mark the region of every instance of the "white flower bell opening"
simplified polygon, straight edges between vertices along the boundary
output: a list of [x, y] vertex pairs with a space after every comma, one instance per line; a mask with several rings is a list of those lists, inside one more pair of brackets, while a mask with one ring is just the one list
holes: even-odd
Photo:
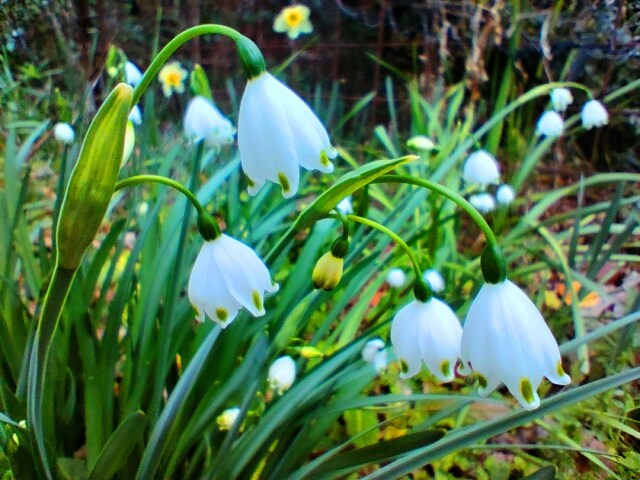
[[309, 170], [319, 170], [326, 173], [333, 172], [333, 164], [329, 161], [337, 156], [337, 152], [332, 146], [326, 130], [317, 117], [302, 98], [266, 71], [248, 81], [240, 106], [238, 125], [238, 140], [242, 167], [249, 181], [248, 193], [255, 196], [267, 180], [279, 184], [286, 199], [296, 194], [299, 184], [299, 165]]
[[379, 338], [374, 338], [366, 343], [361, 353], [363, 360], [373, 366], [377, 373], [381, 373], [385, 370], [388, 364], [388, 359], [384, 341]]
[[511, 186], [507, 184], [503, 184], [498, 187], [496, 191], [496, 200], [499, 205], [506, 206], [510, 204], [514, 201], [515, 197], [515, 192]]
[[603, 126], [607, 124], [609, 120], [609, 115], [602, 103], [597, 100], [590, 100], [584, 104], [581, 113], [582, 126], [586, 129]]
[[75, 133], [72, 127], [68, 123], [60, 122], [56, 123], [53, 129], [53, 135], [56, 140], [60, 142], [66, 144], [72, 144], [75, 138]]
[[236, 408], [230, 408], [225, 410], [217, 417], [216, 422], [220, 431], [229, 431], [233, 425], [238, 417], [240, 413], [240, 408], [234, 407]]
[[143, 75], [139, 68], [131, 61], [127, 61], [125, 64], [125, 82], [131, 86], [135, 87], [141, 82]]
[[545, 111], [537, 122], [536, 133], [539, 135], [551, 138], [557, 138], [563, 135], [564, 129], [564, 122], [561, 116], [555, 111]]
[[564, 112], [569, 105], [573, 102], [573, 97], [570, 90], [566, 88], [557, 88], [550, 91], [551, 102], [554, 109], [558, 112]]
[[525, 409], [531, 410], [537, 408], [540, 403], [537, 390], [544, 376], [557, 385], [567, 385], [571, 378], [563, 371], [559, 349], [556, 341], [538, 309], [523, 291], [509, 280], [494, 284], [488, 283], [483, 286], [470, 307], [464, 326], [461, 342], [462, 374], [468, 373], [468, 366], [477, 374], [480, 385], [479, 390], [480, 395], [487, 396], [496, 389], [501, 382], [505, 384], [509, 390]]
[[394, 268], [389, 271], [386, 278], [386, 282], [390, 287], [398, 289], [403, 287], [405, 284], [407, 279], [404, 271], [398, 268]]
[[283, 356], [274, 361], [271, 365], [268, 372], [268, 382], [271, 388], [277, 391], [280, 395], [290, 388], [294, 383], [296, 376], [296, 365], [293, 359], [289, 356]]
[[244, 307], [255, 317], [264, 315], [264, 293], [278, 291], [278, 285], [272, 281], [268, 270], [255, 251], [241, 242], [223, 234], [217, 238], [205, 242], [195, 261], [188, 284], [188, 295], [198, 321], [203, 322], [206, 315], [224, 328], [235, 318], [240, 308]]
[[411, 378], [419, 372], [423, 362], [440, 382], [452, 381], [455, 377], [454, 370], [457, 360], [460, 355], [460, 343], [462, 332], [462, 328], [455, 314], [447, 304], [433, 297], [426, 302], [413, 301], [399, 311], [394, 318], [391, 327], [391, 340], [396, 356], [406, 364], [406, 371], [399, 376], [403, 378]]
[[210, 147], [217, 150], [226, 145], [233, 143], [235, 133], [235, 129], [230, 121], [225, 117], [222, 114], [210, 100], [201, 96], [195, 96], [189, 103], [187, 107], [184, 119], [184, 131], [186, 136], [196, 142], [202, 140]]
[[499, 179], [499, 166], [494, 156], [485, 150], [479, 150], [470, 154], [464, 164], [463, 171], [463, 179], [468, 183], [476, 183], [485, 186], [491, 184], [498, 183]]
[[427, 269], [423, 274], [423, 278], [429, 285], [431, 289], [434, 293], [442, 292], [445, 288], [445, 282], [442, 276], [438, 270], [432, 269]]
[[469, 203], [480, 212], [484, 214], [490, 213], [495, 210], [496, 206], [495, 199], [490, 193], [486, 192], [481, 192], [483, 193], [474, 194], [469, 197]]

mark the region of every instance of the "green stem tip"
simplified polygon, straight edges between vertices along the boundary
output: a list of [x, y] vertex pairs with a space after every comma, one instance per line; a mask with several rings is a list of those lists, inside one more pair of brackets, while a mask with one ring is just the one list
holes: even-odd
[[490, 243], [485, 248], [481, 257], [481, 268], [483, 276], [486, 282], [491, 283], [498, 283], [503, 282], [506, 278], [506, 261], [501, 248], [496, 243]]

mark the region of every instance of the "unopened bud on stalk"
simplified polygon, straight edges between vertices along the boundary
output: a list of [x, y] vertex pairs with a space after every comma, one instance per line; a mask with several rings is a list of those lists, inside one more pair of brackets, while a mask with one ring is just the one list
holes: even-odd
[[205, 72], [201, 65], [195, 64], [193, 69], [190, 75], [190, 86], [192, 93], [196, 96], [201, 96], [213, 101], [210, 85]]
[[118, 84], [103, 103], [90, 125], [84, 140], [78, 160], [72, 172], [65, 194], [57, 228], [57, 258], [59, 266], [66, 269], [73, 270], [79, 266], [84, 253], [95, 237], [106, 212], [114, 190], [123, 156], [125, 133], [132, 99], [133, 89], [125, 84]]
[[341, 278], [343, 272], [344, 258], [348, 252], [348, 241], [338, 238], [334, 243], [330, 251], [325, 254], [317, 261], [312, 274], [313, 283], [315, 288], [326, 290], [332, 290], [337, 286]]

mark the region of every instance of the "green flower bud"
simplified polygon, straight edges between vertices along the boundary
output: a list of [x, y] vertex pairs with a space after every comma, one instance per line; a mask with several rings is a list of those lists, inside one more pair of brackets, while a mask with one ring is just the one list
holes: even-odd
[[335, 288], [340, 281], [343, 271], [344, 259], [341, 257], [336, 257], [331, 251], [326, 253], [317, 261], [312, 274], [313, 283], [315, 288], [326, 290], [331, 290]]
[[204, 70], [199, 64], [195, 64], [193, 69], [190, 75], [190, 86], [192, 93], [196, 96], [201, 96], [206, 98], [210, 100], [213, 100], [209, 82], [207, 78], [206, 74]]
[[423, 135], [419, 135], [409, 139], [407, 142], [407, 147], [413, 150], [425, 152], [431, 152], [437, 149], [437, 146], [427, 137]]
[[124, 151], [125, 134], [132, 97], [133, 89], [125, 84], [118, 84], [100, 108], [90, 125], [83, 143], [78, 160], [71, 174], [63, 202], [57, 228], [57, 260], [60, 267], [71, 270], [78, 268], [85, 251], [93, 240], [99, 228], [107, 209], [113, 193]]

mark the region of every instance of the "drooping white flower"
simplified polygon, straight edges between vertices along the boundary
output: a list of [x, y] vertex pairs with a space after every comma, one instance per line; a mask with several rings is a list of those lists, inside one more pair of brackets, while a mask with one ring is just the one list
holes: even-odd
[[225, 410], [217, 417], [216, 422], [220, 431], [229, 431], [233, 425], [238, 417], [240, 413], [240, 408], [234, 407], [236, 408], [230, 408]]
[[363, 348], [361, 355], [364, 361], [373, 365], [377, 373], [383, 372], [386, 368], [388, 363], [386, 350], [384, 341], [379, 338], [375, 338], [368, 341]]
[[463, 169], [463, 177], [466, 183], [476, 183], [484, 186], [499, 182], [499, 166], [494, 156], [485, 150], [479, 150], [470, 154], [465, 162]]
[[564, 122], [560, 114], [555, 111], [551, 110], [543, 113], [539, 119], [537, 124], [536, 131], [537, 135], [545, 136], [551, 138], [557, 138], [563, 135], [564, 129]]
[[480, 193], [474, 194], [469, 197], [469, 203], [474, 207], [480, 212], [484, 214], [488, 213], [495, 210], [496, 206], [495, 199], [490, 193], [486, 192], [482, 192]]
[[255, 195], [267, 180], [281, 185], [283, 196], [289, 198], [297, 192], [299, 181], [299, 165], [310, 170], [318, 170], [328, 173], [334, 171], [330, 159], [337, 157], [337, 152], [331, 145], [327, 132], [320, 121], [305, 102], [300, 97], [270, 74], [264, 71], [258, 76], [248, 81], [240, 106], [238, 125], [238, 139], [242, 167], [249, 180], [248, 194]]
[[597, 100], [590, 100], [584, 104], [581, 112], [582, 126], [586, 129], [590, 129], [594, 127], [600, 127], [606, 125], [609, 119], [609, 115], [602, 103]]
[[241, 242], [223, 234], [217, 238], [204, 243], [195, 261], [189, 280], [188, 295], [198, 321], [203, 322], [206, 315], [224, 328], [235, 318], [239, 309], [244, 307], [254, 316], [264, 316], [264, 292], [276, 292], [279, 286], [271, 280], [268, 269], [252, 249]]
[[507, 184], [503, 184], [498, 187], [496, 191], [496, 200], [499, 205], [505, 206], [511, 204], [515, 198], [515, 193], [512, 187]]
[[224, 146], [233, 142], [235, 133], [235, 129], [229, 120], [221, 114], [221, 113], [209, 99], [201, 96], [195, 96], [189, 103], [187, 107], [184, 119], [184, 130], [186, 136], [195, 141], [205, 140], [207, 145], [217, 150]]
[[134, 105], [129, 115], [129, 120], [135, 125], [141, 125], [142, 123], [142, 114], [140, 109], [138, 105]]
[[60, 122], [54, 125], [53, 132], [54, 138], [58, 141], [62, 143], [69, 144], [73, 143], [75, 137], [75, 133], [72, 127], [68, 123]]
[[555, 88], [550, 93], [551, 101], [554, 109], [558, 112], [564, 112], [569, 105], [573, 102], [573, 97], [570, 90], [566, 88]]
[[418, 135], [410, 138], [407, 142], [407, 147], [411, 149], [424, 152], [428, 152], [432, 151], [435, 147], [435, 145], [431, 139], [426, 136], [422, 135]]
[[540, 403], [537, 390], [544, 375], [553, 383], [563, 385], [570, 383], [570, 377], [563, 371], [559, 349], [554, 337], [537, 308], [524, 292], [508, 279], [496, 284], [484, 284], [470, 308], [464, 326], [461, 342], [461, 355], [463, 366], [459, 373], [467, 373], [469, 366], [478, 376], [480, 385], [479, 392], [481, 396], [487, 396], [496, 389], [501, 382], [505, 384], [509, 390], [525, 409], [536, 409]]
[[135, 87], [139, 84], [142, 79], [143, 74], [140, 70], [135, 64], [128, 60], [125, 64], [125, 82], [131, 86]]
[[406, 275], [404, 271], [398, 268], [394, 268], [389, 271], [387, 275], [386, 280], [387, 284], [393, 288], [400, 288], [404, 286], [406, 282]]
[[280, 395], [292, 386], [296, 377], [296, 365], [293, 359], [289, 356], [283, 356], [274, 361], [269, 368], [268, 377], [268, 382], [271, 388], [277, 391]]
[[445, 287], [445, 283], [443, 278], [439, 271], [435, 269], [429, 269], [423, 272], [423, 276], [424, 280], [428, 283], [434, 293], [438, 293], [443, 291]]
[[336, 208], [340, 211], [346, 215], [349, 214], [353, 213], [353, 209], [351, 197], [349, 196], [350, 197], [345, 197], [337, 206]]
[[462, 333], [462, 328], [455, 314], [447, 304], [433, 297], [426, 302], [413, 301], [399, 311], [394, 318], [392, 322], [390, 337], [396, 356], [406, 364], [406, 371], [399, 376], [403, 378], [411, 378], [420, 371], [423, 362], [431, 372], [442, 382], [447, 382], [454, 379], [454, 368], [460, 353], [460, 341]]

